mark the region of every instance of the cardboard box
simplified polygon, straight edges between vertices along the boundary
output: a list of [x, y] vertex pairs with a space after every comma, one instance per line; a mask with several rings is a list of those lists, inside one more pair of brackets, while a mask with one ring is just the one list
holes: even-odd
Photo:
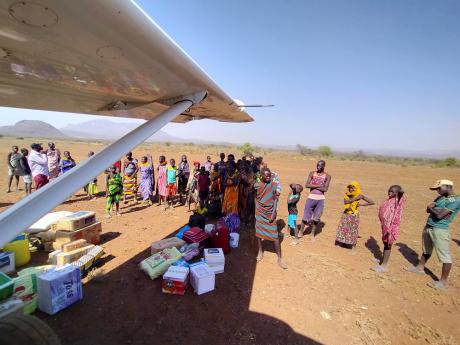
[[92, 265], [94, 265], [99, 258], [103, 255], [104, 251], [103, 252], [103, 247], [95, 245], [93, 248], [88, 251], [89, 252], [78, 259], [78, 260], [71, 263], [71, 265], [78, 267], [82, 272], [89, 269]]
[[59, 249], [54, 251], [49, 254], [48, 259], [49, 264], [53, 265], [57, 265], [57, 255], [61, 253], [63, 251]]
[[62, 245], [62, 251], [65, 252], [70, 252], [79, 248], [80, 248], [84, 247], [88, 245], [88, 242], [84, 239], [78, 239], [80, 240], [73, 241]]
[[176, 237], [171, 237], [173, 238], [167, 238], [162, 240], [156, 241], [151, 244], [151, 253], [152, 255], [161, 251], [164, 249], [168, 248], [175, 247], [178, 249], [187, 243], [183, 240]]
[[62, 266], [78, 260], [79, 259], [84, 255], [86, 255], [89, 251], [91, 249], [95, 246], [91, 244], [85, 247], [79, 248], [69, 252], [62, 252], [56, 255], [56, 262], [57, 266]]
[[56, 250], [62, 249], [62, 245], [67, 243], [81, 239], [85, 239], [89, 243], [96, 245], [100, 243], [100, 234], [102, 230], [101, 222], [98, 222], [73, 232], [65, 231], [56, 231], [56, 238], [54, 248]]
[[14, 272], [15, 270], [15, 257], [13, 252], [4, 252], [0, 253], [0, 272], [7, 273]]
[[37, 276], [38, 304], [39, 309], [44, 312], [53, 315], [59, 311], [73, 304], [82, 299], [82, 293], [81, 274], [79, 269], [71, 265], [67, 265], [62, 267], [53, 269]]
[[163, 277], [162, 286], [162, 292], [171, 294], [184, 295], [186, 290], [187, 282], [188, 284], [189, 269], [188, 267], [174, 266], [170, 266], [168, 270], [164, 273]]
[[198, 295], [215, 290], [215, 274], [209, 267], [206, 263], [200, 263], [202, 262], [190, 266], [190, 278], [191, 284]]
[[59, 219], [56, 223], [52, 224], [51, 229], [57, 231], [75, 231], [88, 226], [96, 222], [96, 216], [95, 212], [91, 211], [80, 211], [68, 216]]

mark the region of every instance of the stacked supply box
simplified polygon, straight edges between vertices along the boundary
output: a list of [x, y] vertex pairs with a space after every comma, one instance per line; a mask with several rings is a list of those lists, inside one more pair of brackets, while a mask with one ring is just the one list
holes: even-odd
[[200, 295], [207, 292], [213, 291], [215, 288], [215, 274], [213, 270], [211, 270], [207, 264], [202, 262], [200, 262], [190, 266], [190, 273], [191, 279], [190, 277], [191, 284], [197, 294]]
[[204, 259], [206, 264], [213, 270], [215, 274], [223, 273], [225, 268], [225, 257], [222, 248], [208, 248], [204, 249]]
[[103, 252], [103, 247], [99, 246], [96, 245], [85, 254], [76, 261], [72, 262], [71, 264], [79, 268], [81, 272], [88, 270], [91, 266], [95, 264], [99, 258], [103, 255], [104, 251]]
[[102, 231], [102, 227], [101, 222], [97, 222], [90, 225], [80, 229], [74, 231], [60, 230], [56, 230], [56, 236], [54, 244], [54, 249], [58, 250], [62, 249], [62, 245], [67, 243], [81, 239], [85, 240], [90, 244], [96, 245], [100, 243], [100, 234]]
[[189, 268], [180, 266], [170, 266], [163, 276], [162, 287], [162, 291], [165, 293], [183, 295], [185, 294], [189, 273]]
[[82, 299], [82, 289], [80, 269], [77, 267], [70, 265], [66, 265], [62, 267], [53, 269], [37, 276], [37, 287], [38, 293], [39, 309], [44, 312], [52, 315]]
[[61, 218], [55, 223], [52, 226], [52, 230], [69, 231], [75, 231], [88, 226], [96, 222], [96, 216], [95, 212], [91, 211], [80, 211], [74, 213], [71, 215]]

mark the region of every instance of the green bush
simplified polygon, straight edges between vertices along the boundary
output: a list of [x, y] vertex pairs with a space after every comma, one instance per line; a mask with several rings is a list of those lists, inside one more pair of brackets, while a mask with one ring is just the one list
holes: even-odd
[[253, 155], [255, 151], [255, 147], [254, 147], [249, 143], [244, 143], [244, 144], [238, 147], [238, 148], [243, 154], [247, 156], [248, 155]]
[[446, 167], [455, 167], [459, 165], [459, 162], [456, 158], [452, 157], [447, 157], [443, 162]]
[[328, 146], [319, 146], [318, 149], [318, 153], [323, 157], [330, 157], [333, 153], [332, 149]]

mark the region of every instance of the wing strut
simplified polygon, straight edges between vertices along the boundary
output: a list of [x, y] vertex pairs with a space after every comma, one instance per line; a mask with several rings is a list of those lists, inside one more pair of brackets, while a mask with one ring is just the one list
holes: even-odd
[[179, 99], [166, 110], [153, 119], [149, 120], [103, 150], [45, 186], [15, 204], [0, 214], [0, 247], [23, 231], [47, 213], [63, 202], [95, 176], [99, 174], [125, 154], [143, 142], [169, 122], [195, 104], [200, 102], [206, 96], [206, 92], [199, 92], [197, 94]]

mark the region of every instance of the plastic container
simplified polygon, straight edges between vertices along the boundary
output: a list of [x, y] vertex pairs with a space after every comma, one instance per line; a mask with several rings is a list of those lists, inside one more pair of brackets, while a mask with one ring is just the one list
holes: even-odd
[[13, 280], [5, 274], [1, 272], [0, 273], [0, 301], [8, 298], [12, 296], [13, 292]]
[[7, 273], [13, 272], [15, 270], [15, 266], [14, 253], [10, 252], [2, 252], [4, 253], [0, 253], [0, 272]]
[[238, 248], [239, 244], [239, 239], [240, 235], [237, 233], [230, 233], [229, 238], [230, 236], [230, 247], [233, 248]]
[[[8, 252], [13, 252], [15, 257], [15, 267], [26, 265], [31, 260], [31, 256], [29, 247], [29, 243], [28, 239], [24, 236], [20, 236], [13, 241], [8, 243], [4, 245], [4, 250]], [[23, 239], [17, 239], [21, 237]]]
[[24, 303], [22, 300], [18, 299], [10, 299], [6, 301], [1, 303], [0, 304], [0, 319], [7, 317], [24, 315], [23, 314]]

